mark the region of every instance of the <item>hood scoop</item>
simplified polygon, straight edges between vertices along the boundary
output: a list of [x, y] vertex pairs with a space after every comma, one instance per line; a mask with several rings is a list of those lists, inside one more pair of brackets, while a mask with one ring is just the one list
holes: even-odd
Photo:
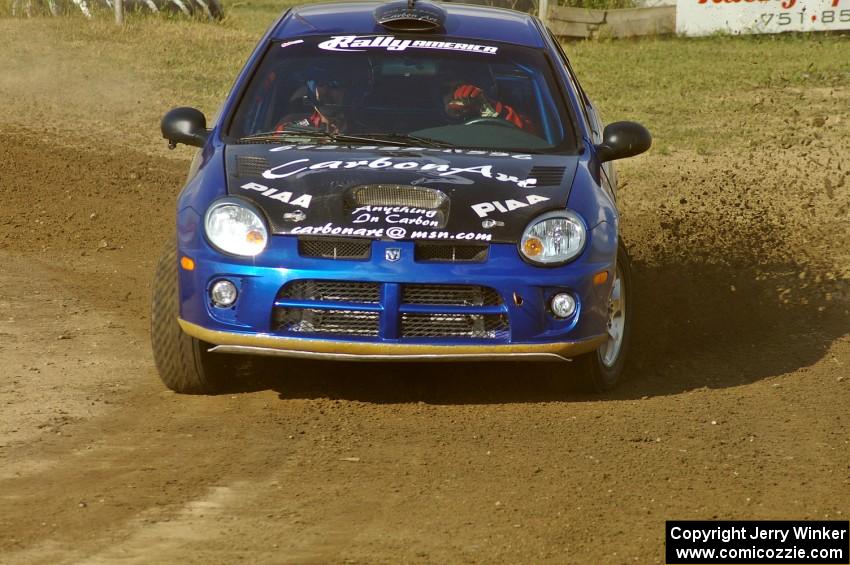
[[428, 1], [400, 0], [379, 6], [374, 12], [375, 20], [385, 28], [393, 31], [412, 32], [427, 32], [436, 30], [443, 26], [446, 18], [446, 11], [441, 7]]
[[236, 177], [254, 177], [261, 176], [263, 172], [269, 169], [269, 164], [267, 159], [263, 157], [242, 155], [237, 155], [236, 162]]
[[439, 190], [408, 185], [386, 184], [373, 184], [354, 187], [348, 191], [344, 199], [346, 211], [351, 212], [360, 207], [371, 206], [399, 207], [403, 206], [428, 210], [448, 211], [449, 198], [446, 194]]
[[565, 167], [557, 166], [538, 166], [540, 165], [532, 167], [528, 176], [537, 180], [536, 186], [560, 186], [566, 169]]
[[371, 184], [353, 187], [346, 192], [343, 199], [343, 206], [346, 213], [351, 214], [382, 212], [386, 214], [399, 214], [420, 216], [436, 223], [436, 227], [444, 227], [448, 220], [450, 201], [449, 197], [442, 191], [430, 188], [396, 184]]

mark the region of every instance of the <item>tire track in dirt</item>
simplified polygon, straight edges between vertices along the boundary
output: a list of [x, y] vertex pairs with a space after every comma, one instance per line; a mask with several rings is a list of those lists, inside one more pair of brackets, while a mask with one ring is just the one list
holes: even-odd
[[[64, 290], [62, 275], [44, 269], [35, 261], [0, 252], [0, 262], [5, 268], [0, 274], [0, 351], [5, 378], [0, 385], [0, 404], [6, 406], [0, 415], [0, 446], [5, 447], [14, 443], [34, 443], [46, 434], [61, 435], [68, 424], [101, 416], [123, 400], [124, 394], [136, 384], [126, 379], [125, 374], [149, 369], [151, 360], [142, 337], [129, 332], [117, 314], [97, 310], [79, 296]], [[5, 466], [0, 476], [6, 477], [21, 471]], [[85, 379], [66, 379], [67, 374], [85, 375]]]

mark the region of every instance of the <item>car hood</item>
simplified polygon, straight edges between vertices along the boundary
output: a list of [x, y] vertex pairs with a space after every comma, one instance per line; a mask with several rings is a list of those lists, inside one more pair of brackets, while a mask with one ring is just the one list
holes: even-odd
[[343, 147], [328, 145], [307, 146], [246, 144], [228, 146], [225, 151], [228, 193], [251, 201], [265, 213], [273, 234], [312, 235], [404, 240], [439, 239], [512, 243], [518, 241], [528, 223], [535, 217], [547, 211], [565, 208], [578, 162], [577, 156], [515, 154], [502, 152], [366, 146]]

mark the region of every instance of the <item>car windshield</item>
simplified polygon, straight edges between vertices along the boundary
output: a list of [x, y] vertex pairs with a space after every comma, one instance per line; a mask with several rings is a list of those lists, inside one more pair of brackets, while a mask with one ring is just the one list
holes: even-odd
[[384, 144], [573, 153], [577, 147], [574, 131], [543, 51], [507, 44], [438, 37], [376, 35], [307, 37], [274, 42], [265, 55], [233, 114], [226, 140], [232, 143], [288, 143], [301, 138], [308, 143]]

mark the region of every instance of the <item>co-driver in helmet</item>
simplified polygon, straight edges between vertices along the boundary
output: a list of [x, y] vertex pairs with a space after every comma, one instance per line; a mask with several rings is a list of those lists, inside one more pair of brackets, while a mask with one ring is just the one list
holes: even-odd
[[446, 103], [446, 113], [450, 118], [467, 122], [477, 119], [491, 118], [497, 120], [502, 120], [520, 129], [532, 134], [536, 134], [537, 129], [529, 118], [515, 110], [512, 106], [487, 96], [482, 88], [470, 82], [459, 84], [452, 88]]
[[358, 109], [370, 86], [371, 69], [367, 62], [343, 61], [322, 61], [310, 66], [304, 74], [306, 78], [304, 87], [298, 90], [295, 97], [307, 109], [285, 116], [278, 124], [275, 131], [282, 131], [303, 128], [310, 128], [334, 134], [349, 132], [354, 128]]
[[444, 64], [442, 70], [448, 91], [444, 98], [446, 115], [454, 122], [466, 123], [491, 120], [496, 124], [503, 122], [532, 134], [537, 134], [537, 127], [528, 117], [500, 99], [498, 95], [499, 90], [493, 67], [488, 64], [473, 64], [457, 61], [449, 61]]

